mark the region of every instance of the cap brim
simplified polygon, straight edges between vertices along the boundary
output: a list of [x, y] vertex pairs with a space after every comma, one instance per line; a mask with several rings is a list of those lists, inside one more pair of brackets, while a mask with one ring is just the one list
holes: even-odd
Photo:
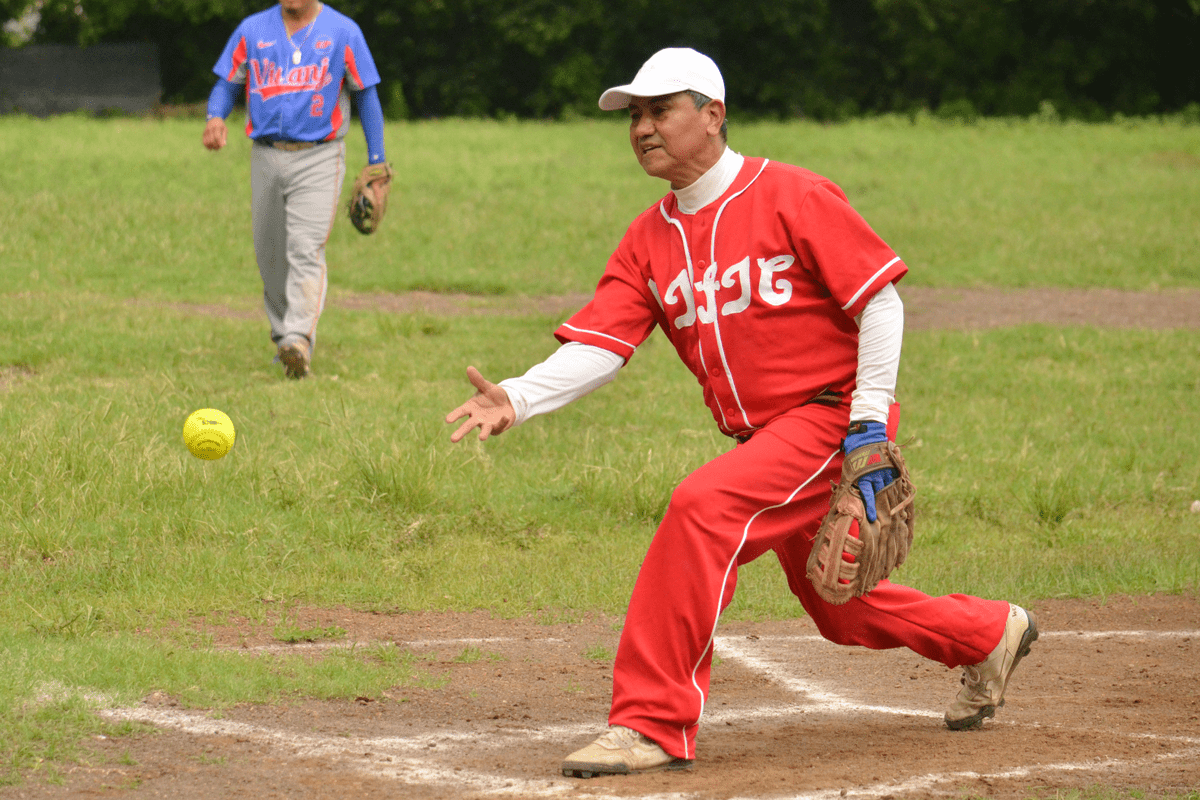
[[635, 83], [610, 88], [602, 94], [599, 100], [599, 106], [602, 110], [609, 111], [627, 108], [632, 97], [657, 97], [669, 95], [688, 90], [689, 86], [680, 80], [648, 81], [639, 84], [635, 79]]
[[622, 109], [628, 107], [632, 95], [630, 91], [632, 85], [626, 85], [611, 88], [604, 92], [599, 99], [599, 107], [605, 111], [610, 111]]

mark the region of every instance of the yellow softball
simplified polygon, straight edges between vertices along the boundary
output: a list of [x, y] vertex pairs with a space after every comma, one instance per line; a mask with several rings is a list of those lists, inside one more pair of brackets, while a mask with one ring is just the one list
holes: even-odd
[[216, 460], [226, 455], [233, 446], [235, 439], [235, 429], [230, 417], [217, 409], [200, 409], [188, 416], [183, 427], [183, 441], [191, 453], [196, 457], [207, 460]]

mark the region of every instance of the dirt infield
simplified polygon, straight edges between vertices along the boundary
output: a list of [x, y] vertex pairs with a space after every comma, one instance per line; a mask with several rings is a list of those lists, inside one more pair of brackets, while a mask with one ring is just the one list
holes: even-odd
[[[1096, 785], [1145, 790], [1148, 796], [1200, 790], [1200, 700], [1193, 675], [1200, 660], [1200, 598], [1158, 596], [1087, 601], [1052, 601], [1035, 605], [1042, 635], [1013, 678], [1005, 707], [979, 731], [953, 733], [940, 720], [957, 689], [957, 674], [903, 650], [881, 652], [833, 646], [820, 638], [809, 620], [725, 624], [719, 631], [711, 695], [699, 735], [697, 761], [690, 771], [581, 780], [560, 777], [560, 759], [595, 736], [605, 722], [619, 619], [597, 618], [571, 624], [542, 625], [532, 620], [496, 620], [482, 614], [383, 615], [312, 609], [300, 612], [299, 625], [346, 629], [347, 642], [388, 642], [422, 656], [423, 671], [445, 679], [442, 688], [401, 690], [348, 702], [307, 702], [278, 706], [243, 705], [217, 715], [181, 708], [169, 697], [151, 696], [138, 706], [106, 710], [108, 717], [152, 723], [158, 732], [89, 742], [87, 763], [69, 767], [63, 786], [34, 782], [0, 791], [2, 797], [333, 798], [401, 797], [446, 800], [491, 797], [766, 799], [984, 797], [1014, 800]], [[281, 648], [268, 634], [240, 627], [205, 629], [217, 646], [239, 648], [249, 658]], [[311, 653], [320, 658], [320, 645], [293, 645]]]

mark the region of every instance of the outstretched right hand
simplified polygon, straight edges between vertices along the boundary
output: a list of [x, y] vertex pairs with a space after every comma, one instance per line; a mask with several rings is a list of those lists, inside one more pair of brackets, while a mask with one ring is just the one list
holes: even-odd
[[477, 391], [476, 395], [446, 415], [445, 420], [450, 425], [466, 416], [466, 418], [451, 436], [451, 442], [458, 442], [476, 426], [480, 429], [478, 437], [480, 441], [486, 440], [490, 435], [499, 434], [511, 427], [516, 418], [516, 412], [503, 388], [486, 380], [474, 367], [468, 366], [467, 371], [468, 378]]

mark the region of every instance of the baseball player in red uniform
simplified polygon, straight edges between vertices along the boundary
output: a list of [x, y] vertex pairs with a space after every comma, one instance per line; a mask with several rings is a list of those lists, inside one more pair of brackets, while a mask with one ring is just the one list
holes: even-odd
[[[852, 207], [830, 180], [799, 167], [740, 155], [726, 145], [724, 82], [712, 60], [689, 48], [667, 48], [650, 57], [630, 84], [607, 90], [599, 100], [603, 110], [629, 109], [631, 145], [645, 173], [669, 181], [672, 191], [635, 219], [610, 259], [591, 301], [556, 331], [562, 347], [523, 376], [492, 384], [468, 366], [476, 395], [447, 415], [456, 442], [476, 427], [481, 440], [580, 397], [612, 379], [656, 326], [663, 331], [698, 381], [717, 426], [739, 444], [688, 476], [674, 492], [637, 577], [616, 654], [609, 728], [594, 742], [565, 758], [563, 774], [581, 777], [690, 767], [708, 692], [713, 643], [720, 614], [732, 599], [739, 566], [773, 550], [795, 594], [824, 637], [836, 643], [882, 649], [903, 646], [951, 668], [964, 667], [963, 684], [944, 719], [955, 730], [978, 726], [1000, 706], [1011, 673], [1038, 635], [1033, 615], [1016, 605], [959, 594], [936, 597], [885, 580], [865, 596], [834, 606], [819, 598], [806, 575], [807, 558], [847, 451], [895, 436], [898, 418], [894, 397], [903, 329], [903, 306], [894, 285], [908, 268]], [[894, 478], [887, 468], [860, 479], [870, 518], [874, 519], [874, 493]]]
[[309, 376], [319, 316], [323, 310], [328, 283], [324, 248], [331, 231], [345, 174], [345, 138], [350, 122], [350, 93], [354, 95], [367, 144], [369, 164], [385, 162], [383, 113], [376, 87], [381, 80], [360, 29], [354, 21], [316, 0], [280, 0], [280, 4], [249, 16], [238, 25], [213, 69], [218, 78], [208, 101], [208, 117], [202, 140], [206, 148], [219, 151], [227, 142], [225, 119], [233, 108], [237, 91], [245, 91], [247, 109], [246, 133], [255, 143], [251, 156], [252, 218], [256, 257], [264, 287], [264, 303], [278, 360], [290, 379]]

